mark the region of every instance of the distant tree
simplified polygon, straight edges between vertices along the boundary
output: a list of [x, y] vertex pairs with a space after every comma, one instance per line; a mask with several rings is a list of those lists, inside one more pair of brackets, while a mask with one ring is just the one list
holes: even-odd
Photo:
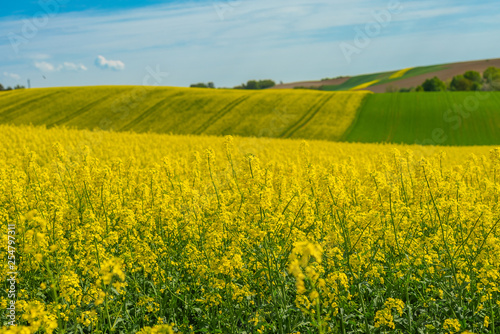
[[5, 89], [3, 85], [1, 83], [0, 85], [0, 91], [4, 91]]
[[415, 88], [415, 92], [424, 92], [424, 87], [423, 89], [422, 85], [420, 85]]
[[490, 83], [491, 81], [500, 79], [500, 68], [492, 67], [490, 67], [484, 71], [483, 76], [483, 77], [486, 81], [486, 82]]
[[204, 83], [198, 83], [196, 84], [192, 84], [191, 83], [190, 88], [208, 88], [208, 86]]
[[427, 92], [444, 91], [446, 91], [446, 84], [441, 80], [437, 77], [433, 77], [432, 79], [427, 79], [422, 85], [423, 90]]
[[249, 80], [245, 85], [244, 83], [239, 86], [234, 87], [234, 89], [244, 89], [253, 90], [266, 89], [275, 86], [276, 84], [273, 80], [267, 79], [265, 80], [258, 80], [260, 81], [254, 80]]
[[481, 83], [473, 82], [471, 89], [473, 91], [481, 91], [483, 89], [483, 85]]
[[259, 80], [258, 85], [260, 90], [261, 89], [266, 89], [275, 86], [276, 84], [273, 80], [267, 79], [265, 80]]
[[483, 74], [483, 78], [485, 79], [486, 83], [486, 90], [496, 91], [500, 91], [500, 68], [493, 67], [489, 67]]
[[259, 83], [255, 80], [249, 80], [246, 85], [246, 89], [255, 90], [260, 89]]
[[13, 88], [9, 86], [4, 90], [9, 91], [13, 90]]
[[481, 84], [482, 83], [482, 79], [480, 73], [475, 71], [468, 71], [464, 73], [464, 78], [465, 78], [475, 83]]
[[474, 82], [468, 79], [463, 75], [456, 75], [452, 80], [450, 86], [450, 90], [455, 91], [470, 91], [478, 89], [477, 85], [474, 85]]
[[207, 83], [203, 83], [191, 84], [190, 87], [193, 88], [215, 88], [215, 86], [213, 82], [209, 82]]
[[415, 90], [412, 86], [412, 88], [403, 88], [399, 89], [400, 94], [401, 93], [405, 93], [414, 91]]
[[25, 89], [25, 86], [19, 85], [17, 85], [13, 88], [16, 89]]

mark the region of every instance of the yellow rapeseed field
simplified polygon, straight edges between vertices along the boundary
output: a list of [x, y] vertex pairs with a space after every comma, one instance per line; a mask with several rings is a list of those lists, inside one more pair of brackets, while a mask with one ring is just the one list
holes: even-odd
[[[4, 255], [0, 267], [4, 278], [17, 273], [15, 282], [5, 283], [1, 298], [3, 333], [426, 333], [493, 333], [500, 328], [500, 259], [500, 149], [492, 147], [441, 148], [391, 145], [346, 144], [326, 142], [182, 136], [83, 131], [0, 125], [0, 214], [2, 225], [0, 249]], [[11, 300], [15, 300], [15, 327], [8, 327], [10, 311]]]
[[183, 135], [191, 134], [200, 135], [231, 135], [247, 137], [293, 138], [338, 141], [352, 124], [363, 102], [371, 92], [325, 92], [313, 90], [290, 89], [261, 90], [207, 89], [196, 88], [141, 86], [98, 86], [90, 87], [40, 88], [3, 92], [0, 101], [0, 124], [47, 126], [47, 128], [64, 126], [82, 129], [98, 129], [116, 131], [148, 132]]
[[374, 81], [367, 82], [354, 87], [349, 90], [352, 91], [364, 89], [369, 87], [379, 82], [381, 80], [372, 80]]
[[397, 79], [403, 77], [406, 73], [414, 68], [415, 67], [412, 67], [408, 68], [402, 69], [392, 74], [389, 78], [390, 79]]

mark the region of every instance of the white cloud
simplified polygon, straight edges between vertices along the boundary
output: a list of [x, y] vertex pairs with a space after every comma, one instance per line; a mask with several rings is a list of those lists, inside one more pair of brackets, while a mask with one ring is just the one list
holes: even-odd
[[122, 61], [118, 60], [108, 60], [104, 57], [100, 55], [96, 58], [95, 63], [95, 65], [100, 68], [103, 69], [110, 69], [118, 71], [124, 70], [125, 66], [125, 65]]
[[3, 75], [7, 77], [11, 78], [15, 80], [20, 80], [21, 78], [21, 76], [17, 74], [13, 73], [5, 72], [3, 72]]
[[64, 62], [63, 64], [58, 66], [57, 70], [60, 71], [86, 71], [88, 70], [87, 67], [82, 64], [77, 64], [69, 62]]
[[64, 62], [63, 64], [56, 66], [50, 63], [43, 61], [41, 62], [35, 62], [35, 67], [44, 72], [50, 72], [71, 71], [88, 71], [87, 67], [82, 64], [77, 64], [69, 62]]
[[55, 66], [50, 63], [43, 61], [41, 62], [35, 62], [35, 67], [43, 72], [50, 72], [55, 71]]

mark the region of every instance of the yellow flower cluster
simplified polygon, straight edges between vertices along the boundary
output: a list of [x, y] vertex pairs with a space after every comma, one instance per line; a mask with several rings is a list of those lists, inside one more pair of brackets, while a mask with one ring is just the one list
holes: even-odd
[[100, 273], [102, 277], [103, 284], [105, 285], [109, 285], [112, 281], [113, 277], [117, 276], [121, 281], [125, 280], [125, 275], [123, 271], [122, 272], [123, 262], [121, 259], [117, 258], [113, 258], [106, 261], [101, 265], [101, 268]]
[[[294, 244], [294, 248], [290, 256], [289, 272], [296, 278], [297, 293], [302, 294], [306, 293], [305, 282], [306, 278], [314, 287], [318, 282], [319, 274], [314, 265], [309, 265], [309, 262], [312, 256], [317, 264], [321, 264], [323, 251], [321, 246], [306, 241], [304, 242], [298, 242]], [[317, 292], [313, 291], [310, 295], [314, 295], [313, 301], [318, 297]], [[319, 281], [320, 286], [324, 286], [324, 279], [320, 283]]]
[[396, 309], [397, 313], [401, 316], [403, 315], [404, 303], [398, 299], [388, 298], [384, 305], [384, 309], [376, 312], [375, 319], [375, 327], [379, 327], [386, 326], [393, 329], [395, 328], [394, 319], [392, 313], [392, 309]]
[[402, 69], [398, 71], [393, 73], [389, 78], [390, 79], [397, 79], [402, 77], [409, 71], [413, 69], [413, 67], [409, 68]]
[[57, 317], [55, 312], [49, 312], [44, 304], [39, 301], [28, 302], [22, 301], [19, 304], [19, 309], [23, 311], [22, 320], [26, 322], [28, 325], [24, 327], [24, 333], [35, 333], [42, 330], [47, 333], [53, 333], [58, 326], [57, 321]]
[[137, 334], [174, 334], [174, 331], [173, 331], [171, 326], [167, 325], [155, 325], [157, 326], [150, 327], [146, 327], [140, 330]]
[[458, 319], [447, 319], [444, 321], [443, 328], [448, 331], [452, 334], [459, 331], [461, 327], [460, 323]]

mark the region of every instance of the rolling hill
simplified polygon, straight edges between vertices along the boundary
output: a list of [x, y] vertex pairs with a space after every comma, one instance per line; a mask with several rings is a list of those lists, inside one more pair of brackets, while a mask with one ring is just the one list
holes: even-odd
[[360, 75], [351, 77], [342, 77], [318, 81], [307, 81], [283, 84], [274, 86], [273, 89], [312, 88], [328, 91], [334, 91], [349, 90], [364, 84], [371, 83], [369, 86], [361, 88], [376, 93], [384, 93], [391, 88], [412, 88], [422, 84], [425, 80], [436, 76], [444, 81], [451, 80], [454, 76], [462, 74], [469, 70], [482, 72], [491, 66], [500, 67], [500, 59], [495, 59], [452, 63], [439, 65], [416, 67], [404, 69], [401, 76], [394, 76], [402, 70]]
[[[247, 137], [292, 138], [349, 142], [447, 145], [500, 145], [500, 92], [480, 92], [398, 93], [373, 94], [368, 91], [350, 91], [324, 92], [312, 90], [260, 90], [262, 91], [134, 86], [102, 86], [14, 90], [0, 93], [0, 124], [44, 126], [48, 128], [64, 126], [79, 129], [99, 129], [117, 131], [164, 133], [187, 135], [233, 135]], [[404, 77], [413, 71], [408, 69], [392, 75]], [[362, 79], [351, 84], [362, 85]], [[373, 81], [374, 77], [366, 77]]]
[[275, 91], [213, 90], [205, 89], [131, 86], [132, 87], [84, 87], [17, 90], [0, 93], [0, 124], [24, 125], [29, 124], [46, 126], [47, 128], [64, 126], [80, 129], [99, 129], [118, 131], [146, 132], [201, 135], [232, 135], [256, 137], [305, 138], [338, 141], [352, 123], [364, 99], [368, 96], [370, 92], [326, 92], [287, 90]]

